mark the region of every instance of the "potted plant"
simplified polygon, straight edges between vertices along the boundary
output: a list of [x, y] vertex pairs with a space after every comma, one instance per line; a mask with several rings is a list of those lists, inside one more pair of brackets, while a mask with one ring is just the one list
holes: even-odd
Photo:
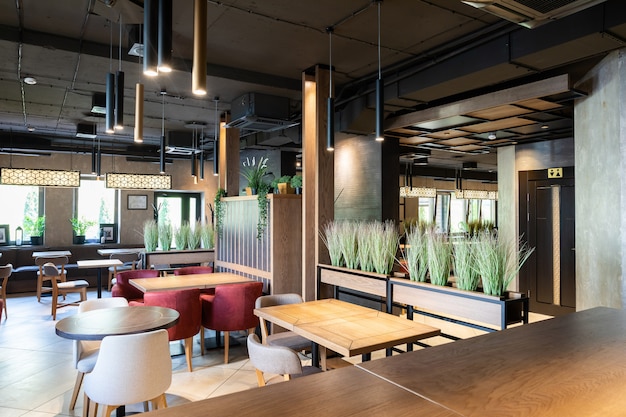
[[187, 244], [188, 248], [192, 250], [197, 249], [200, 247], [202, 235], [202, 224], [198, 221], [196, 221], [193, 228], [190, 229], [188, 236], [188, 240]]
[[264, 185], [264, 178], [267, 174], [267, 164], [268, 158], [260, 157], [257, 164], [256, 158], [254, 156], [252, 159], [248, 158], [243, 163], [243, 169], [240, 174], [247, 180], [248, 184], [245, 192], [249, 195], [255, 195], [263, 183]]
[[188, 245], [189, 237], [191, 230], [190, 226], [188, 222], [183, 222], [180, 227], [174, 228], [174, 238], [176, 249], [180, 250], [184, 250]]
[[172, 235], [172, 228], [170, 223], [167, 222], [159, 224], [158, 229], [158, 239], [160, 243], [162, 251], [168, 251], [171, 249]]
[[227, 196], [227, 192], [223, 188], [219, 188], [216, 193], [214, 200], [214, 216], [215, 232], [219, 235], [221, 235], [223, 221], [225, 213], [226, 207], [225, 202], [221, 199]]
[[96, 223], [95, 221], [87, 220], [84, 217], [79, 219], [75, 217], [69, 220], [72, 226], [74, 233], [74, 244], [85, 244], [85, 238], [86, 230], [90, 227], [95, 225]]
[[290, 184], [291, 176], [287, 175], [286, 175], [279, 177], [277, 185], [279, 190], [280, 195], [281, 194], [292, 194], [295, 192], [294, 191]]
[[302, 184], [302, 176], [300, 175], [296, 175], [291, 178], [290, 182], [291, 188], [292, 186], [295, 190], [296, 195], [297, 194], [301, 194]]
[[35, 218], [29, 217], [24, 218], [24, 227], [27, 234], [30, 235], [31, 245], [41, 245], [45, 228], [45, 216], [40, 216]]
[[159, 240], [159, 234], [158, 225], [155, 220], [148, 220], [144, 222], [143, 229], [143, 236], [146, 252], [154, 252], [158, 246]]
[[215, 231], [211, 224], [204, 224], [202, 227], [201, 239], [202, 243], [202, 247], [206, 249], [213, 249], [214, 247], [214, 243]]

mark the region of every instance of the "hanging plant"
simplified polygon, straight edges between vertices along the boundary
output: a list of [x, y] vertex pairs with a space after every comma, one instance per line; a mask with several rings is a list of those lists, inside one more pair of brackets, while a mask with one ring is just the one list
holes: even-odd
[[257, 239], [261, 239], [267, 227], [268, 207], [267, 194], [269, 191], [269, 184], [262, 183], [259, 187], [257, 196], [258, 206], [259, 213], [258, 211], [257, 235]]
[[218, 188], [218, 189], [214, 198], [214, 218], [215, 230], [218, 235], [221, 235], [223, 225], [223, 221], [225, 213], [225, 208], [226, 210], [225, 204], [222, 200], [223, 197], [226, 197], [227, 193], [223, 188]]

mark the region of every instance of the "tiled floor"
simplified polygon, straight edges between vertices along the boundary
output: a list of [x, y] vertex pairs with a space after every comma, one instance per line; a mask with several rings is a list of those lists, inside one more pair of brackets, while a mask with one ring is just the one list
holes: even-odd
[[[8, 298], [9, 319], [4, 317], [0, 326], [0, 417], [13, 417], [80, 416], [82, 412], [82, 391], [75, 410], [69, 411], [68, 406], [76, 375], [72, 360], [72, 342], [56, 335], [54, 329], [55, 322], [50, 319], [50, 298], [43, 298], [41, 303], [37, 303], [35, 295], [21, 295]], [[248, 360], [245, 344], [245, 334], [235, 335], [241, 343], [231, 348], [229, 364], [223, 365], [223, 349], [211, 350], [201, 357], [199, 344], [194, 343], [193, 373], [187, 371], [184, 355], [173, 356], [173, 382], [167, 393], [169, 407], [184, 403], [249, 389], [256, 388], [256, 375]], [[445, 332], [462, 338], [478, 335], [479, 331], [427, 318], [417, 319], [440, 328]], [[57, 320], [75, 314], [75, 307], [64, 307], [57, 312]], [[450, 343], [448, 339], [438, 337], [427, 340], [429, 344]], [[142, 411], [141, 405], [129, 405], [127, 411]], [[359, 363], [360, 357], [349, 358], [350, 363]], [[384, 352], [375, 352], [373, 358], [382, 357]], [[532, 320], [538, 320], [544, 317], [530, 315]], [[95, 291], [88, 298], [96, 298]], [[110, 296], [105, 291], [102, 296]]]

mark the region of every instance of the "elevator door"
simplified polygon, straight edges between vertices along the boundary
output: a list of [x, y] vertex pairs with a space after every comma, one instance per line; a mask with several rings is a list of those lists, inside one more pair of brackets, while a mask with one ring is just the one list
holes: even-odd
[[520, 216], [520, 231], [524, 233], [530, 246], [536, 248], [520, 274], [520, 289], [530, 293], [530, 311], [556, 316], [574, 312], [576, 304], [575, 244], [574, 211], [574, 178], [559, 178], [547, 179], [544, 171], [532, 171], [520, 176], [520, 182], [525, 179], [525, 184], [520, 184], [520, 191], [525, 191], [525, 197], [521, 204], [525, 206], [525, 216]]

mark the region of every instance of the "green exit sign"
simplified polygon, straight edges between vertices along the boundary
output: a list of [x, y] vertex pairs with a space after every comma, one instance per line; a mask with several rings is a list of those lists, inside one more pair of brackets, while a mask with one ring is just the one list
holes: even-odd
[[563, 168], [548, 168], [548, 178], [563, 178]]

